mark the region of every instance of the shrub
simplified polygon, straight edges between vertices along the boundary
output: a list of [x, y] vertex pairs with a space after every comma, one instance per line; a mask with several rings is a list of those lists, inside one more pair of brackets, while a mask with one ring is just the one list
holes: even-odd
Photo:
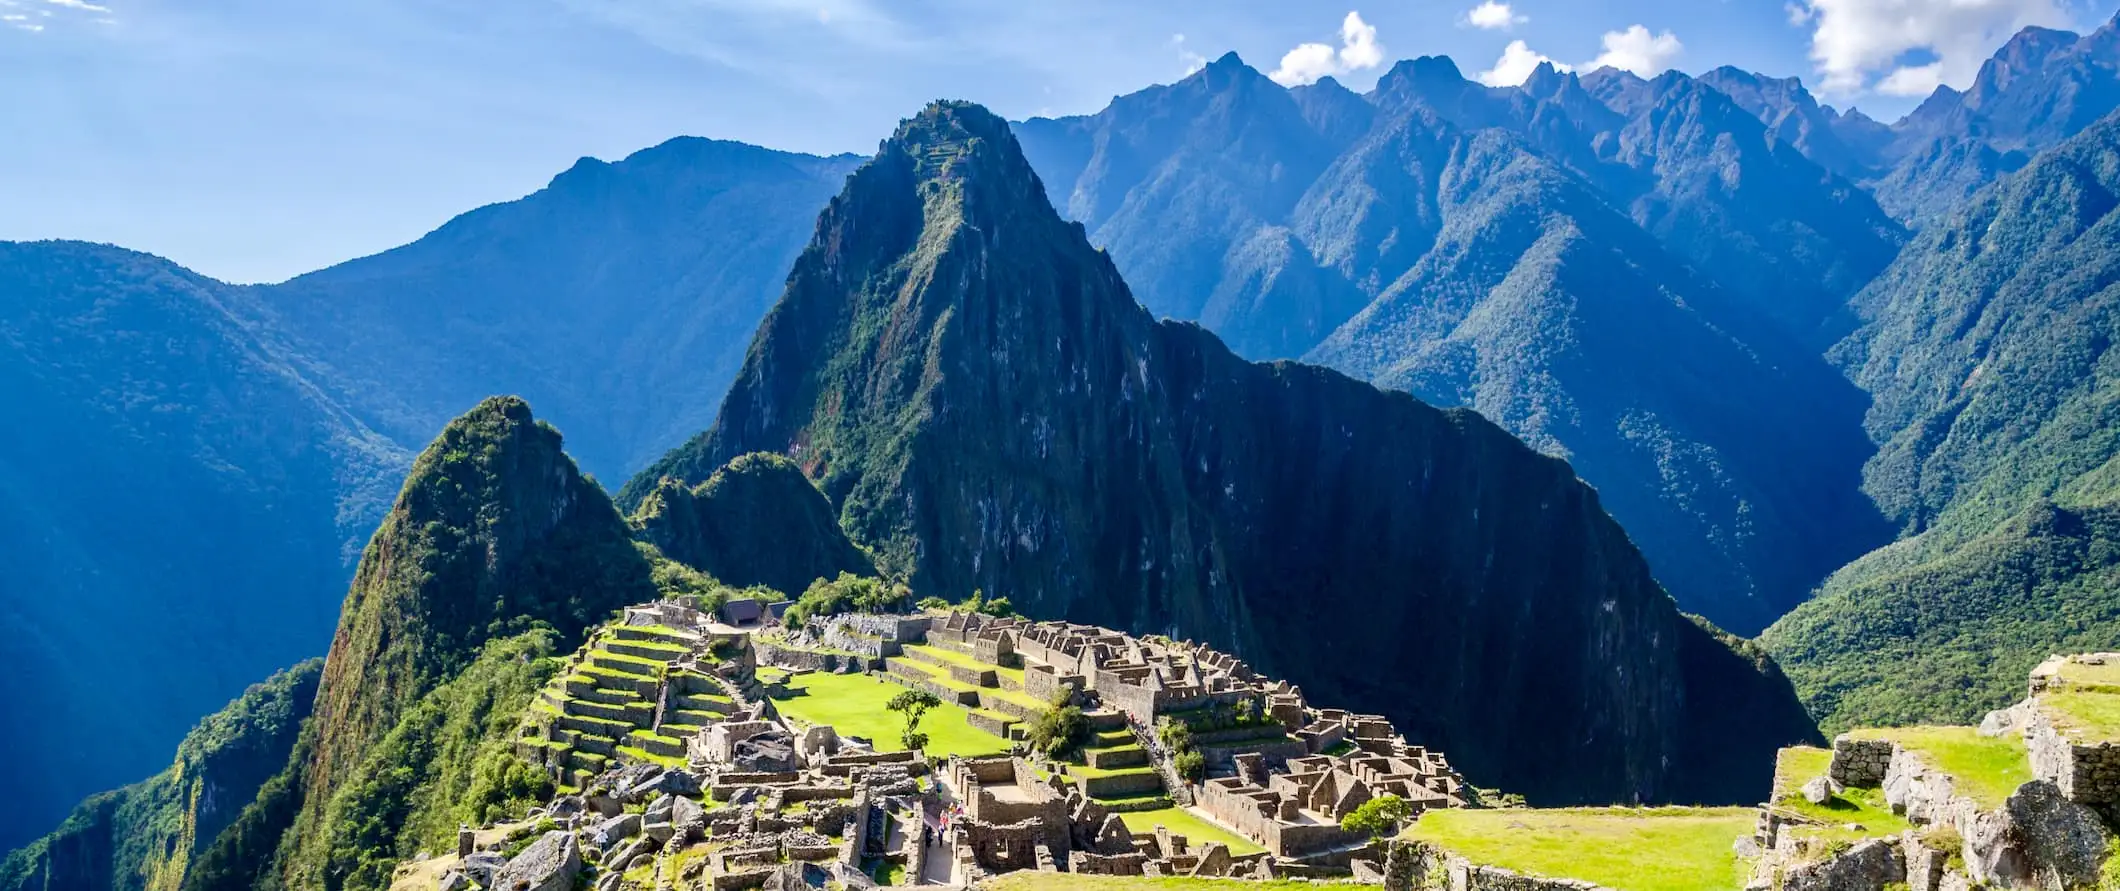
[[1028, 739], [1034, 749], [1052, 758], [1062, 758], [1076, 750], [1086, 741], [1090, 731], [1089, 721], [1078, 706], [1057, 704], [1038, 713], [1027, 732]]
[[1204, 755], [1198, 750], [1189, 748], [1176, 754], [1173, 758], [1173, 767], [1182, 778], [1189, 782], [1197, 783], [1206, 776]]
[[1396, 832], [1402, 822], [1412, 815], [1411, 803], [1396, 795], [1384, 794], [1365, 802], [1341, 818], [1341, 827], [1346, 830], [1361, 833], [1374, 837], [1384, 836]]

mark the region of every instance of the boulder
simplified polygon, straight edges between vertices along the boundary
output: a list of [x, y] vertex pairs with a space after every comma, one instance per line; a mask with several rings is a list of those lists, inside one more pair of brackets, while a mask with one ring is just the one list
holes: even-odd
[[641, 831], [642, 819], [640, 814], [625, 813], [615, 817], [607, 818], [598, 824], [593, 834], [594, 845], [600, 848], [607, 848], [620, 841], [636, 835]]
[[479, 887], [492, 887], [494, 874], [507, 863], [498, 853], [489, 852], [476, 852], [463, 859], [462, 869]]
[[607, 872], [599, 879], [596, 885], [596, 891], [617, 891], [622, 881], [622, 875], [617, 872]]
[[634, 839], [623, 849], [616, 854], [606, 858], [606, 862], [611, 865], [612, 870], [621, 872], [625, 870], [625, 865], [635, 858], [646, 854], [652, 850], [656, 843], [652, 838], [645, 834]]
[[705, 821], [705, 810], [699, 802], [687, 797], [674, 797], [670, 814], [670, 821], [673, 826], [683, 829], [703, 826]]
[[1782, 884], [1783, 891], [1881, 891], [1889, 884], [1904, 882], [1906, 875], [1898, 848], [1880, 839], [1868, 839], [1856, 844], [1840, 854], [1818, 862], [1798, 865], [1789, 869]]
[[578, 847], [573, 836], [565, 832], [553, 831], [542, 836], [496, 872], [487, 887], [516, 891], [571, 891], [582, 868]]
[[1817, 777], [1805, 783], [1801, 788], [1801, 793], [1804, 799], [1813, 804], [1823, 805], [1833, 798], [1833, 791], [1830, 786], [1829, 780], [1825, 777]]
[[2035, 704], [2033, 700], [2026, 699], [2007, 708], [1988, 712], [1982, 720], [1977, 729], [1982, 736], [1998, 737], [2010, 734], [2022, 734], [2029, 726]]
[[449, 870], [442, 875], [438, 882], [438, 891], [469, 891], [472, 887], [471, 879], [463, 872], [459, 870]]
[[2056, 783], [2038, 779], [2021, 785], [2006, 801], [2001, 811], [2009, 820], [2035, 875], [2042, 877], [2059, 877], [2063, 887], [2096, 886], [2114, 836], [2090, 807], [2065, 799]]

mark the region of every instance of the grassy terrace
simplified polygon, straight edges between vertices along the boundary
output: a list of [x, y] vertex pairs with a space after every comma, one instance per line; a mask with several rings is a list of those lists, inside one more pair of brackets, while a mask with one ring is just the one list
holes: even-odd
[[1196, 846], [1212, 841], [1219, 841], [1226, 845], [1234, 856], [1263, 851], [1261, 846], [1227, 829], [1221, 827], [1183, 808], [1170, 807], [1163, 809], [1133, 812], [1123, 812], [1118, 815], [1130, 831], [1136, 833], [1152, 833], [1157, 825], [1166, 826], [1173, 834], [1185, 836], [1189, 844]]
[[[775, 702], [782, 716], [809, 724], [830, 724], [841, 734], [871, 739], [880, 751], [901, 750], [900, 737], [903, 726], [901, 715], [887, 710], [886, 703], [906, 687], [862, 675], [836, 675], [813, 672], [790, 677], [787, 682], [791, 695]], [[1009, 741], [974, 728], [966, 721], [968, 710], [948, 702], [928, 711], [920, 727], [930, 738], [925, 752], [934, 757], [987, 755], [1008, 751]]]
[[2094, 664], [2081, 663], [2071, 659], [2060, 668], [2060, 678], [2070, 687], [2120, 694], [2120, 663]]
[[2018, 787], [2032, 779], [2028, 758], [2022, 742], [2014, 737], [1993, 738], [1980, 736], [1973, 727], [1916, 727], [1860, 730], [1853, 732], [1858, 738], [1889, 739], [1914, 752], [1930, 765], [1950, 775], [1958, 793], [1971, 799], [1984, 810], [2000, 806]]
[[[1261, 882], [1238, 879], [1175, 877], [1125, 877], [1018, 871], [993, 878], [980, 886], [991, 891], [1315, 891], [1321, 886], [1304, 880], [1280, 880]], [[1382, 886], [1347, 883], [1335, 883], [1328, 886], [1333, 891], [1376, 891]]]
[[1748, 808], [1672, 808], [1464, 809], [1429, 810], [1405, 833], [1406, 837], [1428, 841], [1475, 862], [1547, 877], [1587, 880], [1620, 891], [1699, 891], [1743, 888], [1747, 868], [1733, 853], [1733, 841], [1752, 830], [1756, 812]]
[[[1794, 827], [1790, 829], [1829, 843], [1895, 835], [1911, 827], [1906, 819], [1893, 813], [1886, 803], [1881, 789], [1846, 788], [1823, 804], [1812, 804], [1801, 795], [1801, 786], [1812, 779], [1825, 776], [1831, 759], [1830, 749], [1801, 746], [1785, 748], [1778, 753], [1772, 801], [1778, 808], [1822, 822], [1820, 826]], [[1845, 829], [1848, 824], [1861, 825], [1861, 830]]]
[[1011, 679], [1020, 689], [1024, 679], [1023, 669], [1004, 667], [978, 661], [969, 654], [944, 646], [933, 644], [909, 644], [904, 646], [905, 651], [927, 654], [943, 661], [970, 667], [994, 670], [998, 676]]
[[[2120, 740], [2120, 695], [2092, 689], [2069, 689], [2041, 694], [2038, 699], [2039, 707], [2060, 732], [2072, 740], [2089, 743]], [[2109, 666], [2081, 666], [2085, 668], [2109, 668]]]
[[999, 675], [1012, 675], [1019, 689], [1011, 690], [995, 687], [981, 687], [957, 681], [950, 677], [946, 668], [908, 658], [903, 662], [919, 669], [932, 679], [953, 690], [976, 691], [983, 695], [1006, 700], [1031, 709], [1044, 710], [1049, 704], [1021, 691], [1022, 674], [1020, 670], [1003, 668], [974, 660], [968, 655], [926, 645], [908, 645], [906, 649], [933, 653], [945, 660], [970, 667], [993, 670]]

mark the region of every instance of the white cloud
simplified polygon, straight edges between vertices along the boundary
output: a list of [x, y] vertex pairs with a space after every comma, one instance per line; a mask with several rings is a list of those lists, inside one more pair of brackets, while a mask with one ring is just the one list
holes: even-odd
[[1177, 50], [1179, 60], [1184, 66], [1184, 76], [1189, 76], [1203, 69], [1207, 63], [1207, 59], [1201, 54], [1186, 47], [1186, 37], [1183, 33], [1173, 34], [1170, 40], [1170, 45]]
[[[1961, 88], [1969, 85], [1983, 62], [2014, 33], [2028, 26], [2066, 27], [2071, 24], [2062, 0], [1804, 0], [1800, 19], [1792, 9], [1792, 22], [1813, 27], [1810, 56], [1821, 75], [1823, 91], [1847, 95], [1873, 89], [1898, 95], [1916, 95], [1922, 85], [1947, 84]], [[1921, 64], [1907, 64], [1904, 60], [1910, 52], [1924, 56]]]
[[1894, 70], [1876, 84], [1876, 91], [1888, 95], [1906, 97], [1925, 97], [1933, 93], [1943, 81], [1943, 69], [1941, 61], [1919, 66], [1903, 66]]
[[1556, 61], [1544, 55], [1531, 50], [1524, 40], [1515, 40], [1508, 44], [1492, 68], [1476, 75], [1476, 79], [1483, 84], [1496, 87], [1517, 86], [1523, 84], [1542, 62], [1553, 64], [1557, 70], [1565, 72], [1572, 70], [1571, 66]]
[[88, 12], [108, 13], [111, 11], [108, 7], [89, 2], [85, 0], [43, 0], [50, 5]]
[[1514, 26], [1528, 21], [1528, 17], [1515, 13], [1510, 4], [1498, 2], [1494, 0], [1486, 0], [1466, 13], [1464, 21], [1473, 27], [1488, 30], [1508, 30]]
[[1683, 50], [1681, 42], [1670, 30], [1654, 35], [1644, 26], [1635, 24], [1622, 31], [1606, 32], [1602, 38], [1603, 52], [1584, 67], [1592, 69], [1607, 67], [1625, 70], [1644, 77], [1652, 77], [1668, 69], [1671, 63]]
[[1336, 50], [1325, 43], [1303, 43], [1282, 56], [1279, 67], [1268, 76], [1286, 87], [1313, 83], [1325, 77], [1377, 67], [1383, 60], [1384, 49], [1377, 41], [1377, 30], [1362, 19], [1358, 12], [1350, 11], [1343, 21], [1340, 32], [1341, 46]]

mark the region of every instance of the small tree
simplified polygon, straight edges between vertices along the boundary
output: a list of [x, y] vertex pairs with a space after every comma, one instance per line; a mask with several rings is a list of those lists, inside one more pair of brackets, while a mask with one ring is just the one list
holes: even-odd
[[929, 596], [920, 599], [915, 606], [924, 611], [931, 610], [943, 610], [948, 608], [949, 604], [945, 599], [935, 596]]
[[1173, 767], [1181, 777], [1190, 783], [1197, 783], [1205, 776], [1206, 768], [1204, 756], [1198, 749], [1189, 748], [1177, 753], [1173, 758]]
[[1006, 618], [1016, 614], [1010, 601], [1007, 597], [998, 597], [986, 601], [976, 609], [984, 615], [999, 618]]
[[922, 751], [929, 737], [918, 731], [919, 724], [926, 711], [941, 704], [935, 695], [924, 690], [905, 690], [892, 698], [886, 706], [889, 710], [903, 713], [905, 722], [901, 740], [907, 750]]
[[1085, 742], [1089, 731], [1089, 722], [1081, 709], [1075, 705], [1057, 704], [1036, 714], [1026, 735], [1033, 748], [1049, 757], [1062, 758]]
[[1384, 794], [1363, 803], [1341, 818], [1342, 829], [1377, 837], [1391, 834], [1397, 831], [1401, 823], [1413, 814], [1410, 802], [1394, 794]]

